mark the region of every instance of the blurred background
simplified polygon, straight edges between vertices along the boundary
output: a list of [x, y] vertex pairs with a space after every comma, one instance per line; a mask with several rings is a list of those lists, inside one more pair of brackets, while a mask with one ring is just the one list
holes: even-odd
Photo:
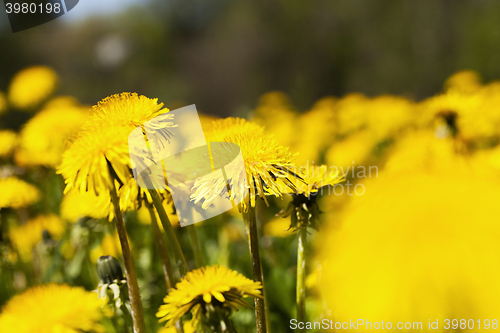
[[[195, 103], [202, 116], [243, 116], [263, 126], [283, 145], [299, 153], [297, 165], [313, 163], [345, 167], [380, 166], [374, 179], [347, 173], [347, 181], [366, 184], [367, 195], [354, 200], [346, 194], [325, 196], [321, 203], [322, 239], [312, 230], [307, 278], [308, 318], [356, 318], [361, 313], [402, 321], [404, 309], [429, 309], [419, 314], [426, 320], [436, 313], [453, 314], [460, 318], [493, 318], [500, 312], [500, 253], [496, 203], [500, 180], [500, 0], [422, 0], [418, 1], [372, 0], [300, 1], [286, 0], [82, 0], [73, 10], [53, 22], [13, 34], [2, 2], [0, 9], [0, 97], [11, 94], [10, 82], [17, 72], [35, 65], [50, 66], [57, 74], [56, 98], [44, 95], [27, 107], [0, 104], [0, 128], [5, 136], [0, 138], [0, 159], [1, 177], [19, 176], [40, 188], [41, 202], [20, 209], [0, 205], [5, 222], [21, 240], [34, 234], [27, 249], [26, 261], [5, 257], [0, 276], [0, 306], [17, 293], [40, 282], [57, 281], [94, 289], [99, 281], [94, 266], [99, 255], [120, 255], [110, 224], [98, 217], [80, 222], [63, 215], [63, 178], [55, 173], [68, 139], [84, 122], [88, 106], [119, 92], [133, 92], [157, 99], [171, 109]], [[286, 322], [295, 317], [296, 236], [287, 220], [274, 216], [291, 201], [287, 196], [285, 201], [270, 199], [270, 208], [258, 207], [264, 272], [269, 301], [270, 321], [274, 333], [289, 332]], [[241, 216], [233, 211], [198, 226], [208, 264], [223, 264], [251, 277], [250, 259]], [[165, 293], [158, 256], [154, 249], [146, 211], [128, 212], [134, 252], [149, 329], [161, 329], [154, 315]], [[40, 213], [58, 214], [71, 223], [52, 232], [62, 250], [49, 238], [50, 251], [59, 255], [53, 259], [45, 252], [41, 229], [46, 230], [45, 219], [36, 220], [41, 230], [32, 228], [26, 221]], [[253, 311], [242, 311], [234, 316], [240, 332], [255, 332]], [[21, 81], [21, 101], [32, 95], [32, 75]], [[189, 250], [189, 239], [185, 228], [177, 228], [181, 244]], [[31, 260], [38, 276], [21, 265]], [[472, 282], [461, 284], [466, 266]], [[439, 295], [460, 295], [461, 309], [455, 299]], [[68, 211], [83, 205], [78, 197]], [[330, 309], [318, 295], [324, 291]], [[489, 264], [475, 267], [479, 257]], [[449, 229], [460, 231], [450, 240]], [[187, 259], [193, 264], [193, 252], [187, 252]], [[403, 297], [411, 307], [400, 306]], [[377, 301], [387, 299], [385, 309]], [[342, 229], [347, 222], [355, 227]], [[0, 187], [0, 195], [10, 191]], [[491, 177], [479, 184], [480, 177]], [[452, 179], [445, 178], [455, 169]]]
[[485, 81], [500, 77], [500, 2], [493, 0], [458, 1], [448, 0], [396, 1], [356, 0], [324, 1], [266, 0], [252, 1], [150, 0], [146, 1], [120, 0], [82, 0], [72, 11], [60, 18], [41, 26], [14, 34], [10, 30], [4, 7], [0, 4], [0, 90], [6, 91], [11, 77], [19, 70], [30, 65], [40, 64], [52, 66], [61, 77], [58, 93], [75, 96], [83, 103], [92, 105], [106, 96], [123, 91], [131, 91], [157, 98], [169, 107], [195, 104], [202, 113], [223, 116], [242, 113], [256, 106], [259, 96], [268, 91], [279, 90], [293, 97], [293, 104], [301, 110], [307, 109], [319, 98], [329, 95], [340, 96], [348, 92], [361, 92], [367, 95], [396, 94], [419, 100], [430, 96], [441, 89], [445, 79], [460, 69], [473, 69], [483, 75]]

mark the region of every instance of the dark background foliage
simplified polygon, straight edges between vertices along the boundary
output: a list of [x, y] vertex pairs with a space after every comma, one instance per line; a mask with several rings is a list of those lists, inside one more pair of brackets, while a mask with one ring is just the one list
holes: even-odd
[[500, 77], [500, 2], [493, 0], [423, 0], [419, 1], [375, 0], [300, 1], [296, 0], [263, 0], [251, 1], [152, 0], [141, 2], [115, 15], [103, 15], [75, 21], [58, 19], [39, 27], [14, 34], [10, 31], [5, 14], [0, 15], [0, 90], [7, 89], [9, 78], [18, 70], [30, 64], [47, 64], [53, 66], [61, 76], [60, 93], [77, 96], [84, 103], [93, 104], [104, 97], [117, 92], [132, 91], [158, 98], [170, 107], [194, 103], [205, 113], [224, 115], [243, 113], [253, 107], [261, 94], [271, 90], [281, 90], [291, 95], [295, 104], [302, 109], [308, 108], [315, 100], [326, 95], [342, 95], [348, 92], [357, 91], [370, 95], [391, 93], [421, 99], [439, 91], [446, 77], [461, 69], [476, 69], [486, 80]]

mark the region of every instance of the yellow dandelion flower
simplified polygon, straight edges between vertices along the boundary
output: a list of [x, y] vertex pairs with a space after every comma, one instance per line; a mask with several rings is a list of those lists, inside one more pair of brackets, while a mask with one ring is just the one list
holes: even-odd
[[405, 172], [412, 173], [417, 171], [432, 172], [440, 170], [456, 169], [461, 165], [465, 164], [464, 158], [456, 153], [454, 141], [450, 138], [440, 139], [436, 137], [432, 131], [424, 130], [408, 132], [405, 136], [401, 137], [392, 149], [390, 154], [385, 164], [384, 170], [390, 172]]
[[67, 285], [50, 284], [46, 284], [29, 289], [21, 294], [15, 296], [3, 307], [3, 311], [0, 315], [0, 332], [32, 333], [77, 332], [103, 332], [103, 327], [98, 323], [102, 316], [100, 308], [103, 302], [98, 299], [96, 293], [86, 291], [80, 287], [71, 287]]
[[254, 112], [254, 116], [252, 120], [257, 124], [265, 127], [268, 133], [273, 134], [279, 144], [285, 146], [292, 146], [296, 138], [295, 132], [297, 112], [293, 110], [288, 98], [284, 93], [278, 92], [270, 92], [260, 97], [260, 102]]
[[[295, 143], [292, 148], [299, 153], [297, 160], [297, 164], [302, 165], [313, 163], [318, 163], [321, 155], [326, 147], [330, 146], [334, 139], [335, 130], [337, 122], [336, 119], [337, 115], [336, 110], [337, 100], [332, 97], [326, 97], [316, 102], [312, 109], [300, 115], [295, 126], [290, 127], [293, 132], [291, 135], [295, 138]], [[297, 132], [302, 134], [299, 136], [296, 135]]]
[[326, 152], [325, 156], [327, 165], [335, 166], [343, 170], [348, 170], [353, 167], [364, 163], [370, 156], [377, 141], [373, 132], [368, 130], [363, 130], [352, 134], [343, 140], [340, 140], [333, 144]]
[[58, 240], [63, 233], [65, 228], [65, 223], [56, 215], [50, 214], [52, 215], [42, 215], [30, 220], [26, 223], [10, 230], [10, 238], [13, 244], [18, 250], [24, 262], [30, 260], [33, 248], [42, 240], [44, 231], [48, 232], [51, 238]]
[[446, 80], [445, 85], [445, 90], [454, 89], [466, 93], [473, 92], [477, 90], [481, 87], [481, 79], [480, 75], [476, 71], [470, 70], [464, 70], [454, 74]]
[[303, 178], [303, 184], [297, 183], [295, 191], [284, 190], [292, 195], [292, 200], [285, 209], [276, 214], [284, 218], [290, 216], [291, 223], [289, 229], [304, 228], [311, 227], [317, 230], [319, 229], [319, 219], [320, 211], [317, 202], [317, 194], [323, 194], [323, 187], [335, 185], [345, 180], [344, 176], [339, 174], [338, 169], [334, 167], [329, 169], [326, 165], [319, 166], [310, 166], [301, 168], [301, 175]]
[[142, 125], [147, 121], [161, 114], [167, 113], [169, 109], [162, 109], [164, 103], [158, 103], [158, 99], [151, 99], [136, 93], [132, 93], [124, 92], [124, 93], [112, 95], [102, 100], [96, 105], [92, 107], [91, 114], [91, 118], [88, 123], [94, 126], [99, 123], [105, 126], [132, 126], [132, 128]]
[[53, 98], [52, 98], [44, 104], [44, 109], [56, 109], [72, 107], [76, 107], [80, 106], [76, 98], [72, 96], [58, 96]]
[[367, 107], [368, 98], [361, 94], [354, 93], [345, 96], [338, 101], [336, 107], [338, 125], [336, 126], [337, 134], [343, 136], [347, 135], [364, 127], [368, 121], [367, 116], [369, 110]]
[[243, 276], [239, 273], [222, 266], [215, 265], [201, 268], [190, 272], [176, 284], [175, 288], [164, 298], [164, 305], [160, 306], [159, 310], [156, 316], [160, 318], [160, 322], [167, 321], [166, 326], [171, 327], [185, 314], [190, 311], [193, 311], [195, 321], [203, 320], [206, 315], [206, 305], [211, 305], [218, 308], [223, 308], [232, 311], [237, 311], [241, 308], [250, 307], [243, 299], [247, 297], [261, 297], [261, 283], [253, 281]]
[[9, 177], [7, 178], [0, 178], [0, 208], [9, 208], [7, 207], [18, 208], [28, 206], [39, 200], [40, 194], [39, 190], [34, 186], [26, 182], [15, 177]]
[[1, 91], [0, 92], [0, 114], [5, 113], [7, 111], [8, 107], [7, 99], [5, 93]]
[[88, 217], [96, 219], [107, 217], [112, 209], [109, 194], [102, 194], [98, 196], [91, 192], [82, 192], [75, 190], [65, 194], [61, 203], [60, 209], [61, 217], [67, 221], [74, 223], [78, 221], [81, 218]]
[[102, 256], [108, 255], [117, 258], [121, 256], [122, 254], [119, 238], [117, 233], [115, 232], [113, 235], [107, 234], [103, 237], [100, 244], [92, 249], [91, 248], [90, 254], [90, 258], [93, 263], [96, 263], [98, 259]]
[[17, 141], [17, 135], [14, 131], [6, 130], [0, 130], [0, 158], [2, 158], [9, 157], [15, 146]]
[[337, 184], [345, 180], [345, 177], [339, 173], [338, 168], [329, 168], [325, 165], [317, 166], [310, 166], [301, 168], [301, 175], [303, 179], [303, 182], [297, 182], [296, 187], [297, 187], [296, 191], [293, 191], [289, 188], [284, 191], [290, 194], [299, 194], [309, 198], [312, 195], [316, 195], [321, 188], [328, 186], [332, 186]]
[[[74, 138], [68, 149], [64, 152], [62, 162], [57, 171], [64, 176], [66, 184], [65, 194], [74, 189], [81, 192], [91, 192], [100, 196], [108, 195], [113, 182], [108, 168], [110, 167], [116, 181], [115, 185], [120, 199], [120, 209], [124, 211], [130, 209], [138, 209], [140, 204], [137, 199], [150, 196], [148, 192], [138, 188], [132, 175], [128, 141], [129, 135], [136, 127], [157, 116], [165, 114], [168, 110], [162, 108], [163, 104], [158, 104], [156, 99], [151, 99], [132, 93], [123, 93], [111, 96], [105, 99], [92, 108], [90, 118]], [[160, 122], [163, 131], [165, 126], [169, 136], [168, 128], [176, 125], [172, 122], [173, 116], [165, 115]], [[113, 218], [114, 211], [110, 208], [109, 219]]]
[[286, 219], [281, 217], [277, 217], [267, 222], [264, 226], [264, 234], [267, 235], [275, 237], [284, 237], [288, 236], [292, 234], [290, 231], [290, 221]]
[[128, 145], [128, 136], [134, 128], [121, 126], [112, 126], [107, 128], [97, 128], [79, 132], [77, 137], [68, 149], [64, 152], [62, 162], [57, 172], [63, 175], [66, 183], [65, 194], [74, 189], [83, 192], [92, 192], [98, 195], [109, 194], [109, 190], [112, 184], [108, 168], [108, 163], [110, 163], [119, 180], [124, 184], [131, 178], [131, 169]]
[[62, 155], [66, 147], [66, 141], [72, 135], [84, 124], [87, 118], [87, 114], [79, 108], [75, 107], [61, 108], [63, 109], [56, 108], [50, 109], [46, 109], [40, 112], [27, 122], [20, 133], [19, 146], [15, 156], [17, 163], [24, 166], [33, 165], [42, 165], [52, 167], [57, 166], [61, 161]]
[[369, 100], [367, 107], [369, 108], [367, 115], [367, 125], [369, 129], [373, 134], [377, 142], [395, 136], [412, 123], [416, 115], [415, 107], [414, 103], [407, 99], [400, 97], [387, 95], [385, 96], [380, 96]]
[[44, 66], [33, 66], [22, 70], [15, 75], [12, 80], [9, 87], [8, 96], [10, 102], [13, 107], [20, 109], [31, 109], [37, 106], [53, 92], [57, 83], [57, 75], [51, 68]]
[[[430, 317], [441, 322], [447, 318], [491, 318], [497, 314], [500, 307], [500, 287], [497, 282], [500, 278], [500, 246], [498, 242], [500, 226], [497, 222], [497, 194], [500, 189], [499, 183], [481, 179], [479, 174], [455, 173], [451, 167], [444, 172], [429, 174], [414, 173], [388, 174], [378, 179], [372, 179], [364, 185], [369, 188], [363, 196], [354, 197], [342, 220], [342, 226], [328, 224], [318, 245], [318, 255], [322, 263], [321, 290], [331, 312], [331, 317], [340, 322], [354, 318], [361, 318], [370, 322], [380, 321], [427, 322]], [[445, 331], [440, 324], [439, 332]], [[362, 330], [371, 331], [363, 325]]]
[[[278, 145], [276, 141], [271, 137], [265, 135], [263, 127], [240, 118], [228, 118], [213, 121], [206, 134], [208, 142], [230, 142], [238, 145], [241, 151], [244, 162], [249, 190], [250, 194], [243, 204], [245, 209], [248, 205], [255, 206], [256, 197], [261, 197], [265, 200], [265, 195], [273, 195], [280, 198], [282, 194], [278, 179], [294, 189], [294, 184], [293, 179], [300, 178], [294, 165], [293, 160], [294, 155], [290, 153], [288, 148]], [[214, 198], [206, 197], [206, 190], [203, 181], [195, 185], [196, 191], [191, 197], [197, 202], [203, 199], [209, 200]], [[238, 179], [233, 179], [232, 175], [228, 175], [229, 180], [238, 183]], [[225, 184], [214, 184], [220, 187], [225, 189]], [[221, 193], [222, 190], [216, 190], [209, 193]], [[208, 205], [209, 201], [204, 203]]]

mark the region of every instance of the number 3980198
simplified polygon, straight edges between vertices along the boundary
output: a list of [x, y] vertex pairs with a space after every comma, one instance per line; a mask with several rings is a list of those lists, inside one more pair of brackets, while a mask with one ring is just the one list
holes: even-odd
[[461, 320], [455, 319], [451, 320], [446, 318], [444, 321], [444, 329], [474, 329], [472, 328], [481, 329], [498, 329], [499, 325], [498, 324], [498, 320], [496, 319], [475, 320], [471, 319], [468, 320], [464, 319], [459, 319]]
[[57, 3], [53, 4], [51, 3], [41, 4], [43, 3], [38, 4], [34, 3], [5, 3], [7, 14], [16, 13], [14, 14], [23, 13], [25, 14], [30, 13], [45, 13], [49, 14], [52, 13], [56, 13], [56, 14], [61, 12], [61, 4]]

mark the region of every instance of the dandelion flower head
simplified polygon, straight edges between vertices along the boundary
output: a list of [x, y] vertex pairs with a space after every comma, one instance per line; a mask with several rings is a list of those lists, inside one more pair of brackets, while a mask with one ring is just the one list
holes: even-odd
[[456, 73], [451, 76], [446, 80], [445, 85], [446, 90], [452, 89], [457, 90], [461, 92], [467, 93], [476, 91], [482, 86], [481, 77], [478, 72], [471, 70], [465, 70]]
[[25, 224], [15, 227], [10, 230], [10, 237], [14, 246], [18, 249], [22, 259], [26, 262], [30, 260], [32, 250], [43, 238], [43, 232], [47, 232], [50, 237], [56, 240], [60, 238], [64, 231], [65, 227], [65, 224], [57, 215], [51, 214], [49, 215], [42, 215], [30, 220]]
[[131, 126], [132, 129], [143, 124], [147, 121], [161, 114], [168, 112], [168, 109], [163, 109], [163, 103], [158, 103], [158, 99], [152, 99], [136, 93], [131, 93], [126, 92], [113, 95], [106, 98], [101, 101], [91, 109], [91, 118], [88, 123], [93, 125], [100, 124], [107, 126]]
[[[151, 99], [132, 93], [124, 93], [111, 96], [105, 99], [92, 108], [88, 121], [83, 125], [81, 130], [73, 137], [68, 149], [64, 152], [62, 162], [57, 171], [64, 176], [66, 185], [65, 193], [75, 190], [82, 192], [91, 192], [99, 196], [109, 196], [109, 192], [113, 185], [112, 178], [116, 181], [115, 186], [120, 197], [120, 208], [123, 212], [128, 209], [137, 209], [139, 205], [138, 199], [148, 195], [144, 190], [138, 188], [132, 175], [128, 141], [129, 135], [135, 128], [156, 117], [162, 115], [161, 121], [158, 122], [159, 130], [169, 132], [168, 128], [176, 125], [172, 122], [173, 116], [167, 114], [168, 110], [162, 108], [163, 104], [158, 104], [156, 99]], [[109, 219], [113, 218], [113, 209], [109, 209]]]
[[67, 221], [74, 223], [78, 221], [80, 218], [87, 217], [98, 219], [108, 216], [112, 209], [109, 195], [105, 194], [98, 196], [91, 192], [82, 192], [74, 190], [64, 195], [60, 208], [61, 217]]
[[500, 233], [500, 226], [496, 220], [498, 184], [462, 173], [456, 173], [449, 170], [431, 174], [413, 172], [409, 178], [408, 173], [383, 175], [378, 179], [371, 179], [364, 184], [369, 190], [363, 196], [354, 197], [349, 207], [342, 215], [341, 228], [333, 224], [326, 225], [319, 243], [318, 254], [324, 269], [321, 281], [321, 289], [333, 317], [340, 322], [357, 315], [371, 322], [382, 317], [389, 321], [426, 321], [430, 318], [442, 320], [446, 318], [461, 318], [465, 316], [484, 317], [493, 316], [500, 305], [500, 288], [496, 282], [500, 277], [500, 247], [496, 238]]
[[55, 108], [43, 110], [30, 119], [23, 128], [20, 135], [19, 146], [15, 156], [17, 163], [24, 166], [35, 165], [42, 165], [50, 167], [54, 167], [60, 164], [62, 155], [66, 147], [67, 140], [71, 136], [84, 124], [87, 119], [87, 113], [80, 108], [76, 107], [68, 107], [64, 108]]
[[81, 332], [102, 332], [102, 326], [98, 323], [102, 316], [100, 308], [103, 302], [98, 299], [96, 293], [86, 291], [80, 287], [71, 287], [67, 285], [51, 284], [46, 284], [29, 289], [15, 296], [4, 306], [0, 315], [0, 332], [32, 333]]
[[329, 168], [325, 165], [318, 166], [310, 165], [310, 166], [301, 168], [301, 175], [303, 179], [303, 182], [296, 182], [297, 190], [293, 193], [289, 187], [285, 192], [292, 194], [300, 194], [309, 197], [316, 194], [322, 188], [328, 186], [333, 186], [345, 180], [344, 176], [340, 174], [337, 168]]
[[13, 150], [16, 144], [17, 140], [17, 135], [14, 131], [8, 130], [0, 130], [0, 158], [2, 158], [9, 157]]
[[160, 306], [159, 310], [156, 316], [161, 318], [160, 322], [167, 321], [167, 328], [172, 326], [185, 314], [191, 310], [193, 310], [194, 319], [197, 320], [203, 313], [205, 304], [211, 304], [231, 310], [237, 311], [241, 308], [250, 307], [243, 299], [247, 297], [261, 297], [261, 283], [249, 279], [234, 271], [222, 266], [215, 265], [205, 267], [188, 272], [187, 274], [164, 299], [164, 305]]
[[39, 190], [34, 186], [24, 181], [17, 178], [17, 177], [12, 176], [5, 178], [0, 178], [0, 208], [18, 208], [28, 206], [39, 200], [40, 194]]
[[51, 67], [43, 66], [34, 66], [23, 69], [13, 77], [9, 87], [8, 94], [9, 100], [12, 106], [19, 109], [32, 109], [48, 98], [50, 94], [54, 91], [58, 80], [57, 75]]
[[[280, 198], [282, 194], [278, 179], [294, 189], [294, 179], [300, 178], [294, 165], [294, 154], [291, 153], [288, 148], [278, 145], [275, 139], [271, 136], [265, 135], [263, 127], [240, 118], [233, 118], [229, 118], [213, 121], [206, 135], [208, 142], [230, 142], [238, 145], [241, 151], [244, 162], [250, 195], [244, 204], [244, 207], [250, 205], [254, 208], [256, 197], [261, 197], [265, 200], [265, 195], [273, 195]], [[205, 192], [200, 190], [201, 186], [194, 196], [199, 201], [199, 195], [203, 196]], [[232, 177], [228, 175], [230, 182]]]

